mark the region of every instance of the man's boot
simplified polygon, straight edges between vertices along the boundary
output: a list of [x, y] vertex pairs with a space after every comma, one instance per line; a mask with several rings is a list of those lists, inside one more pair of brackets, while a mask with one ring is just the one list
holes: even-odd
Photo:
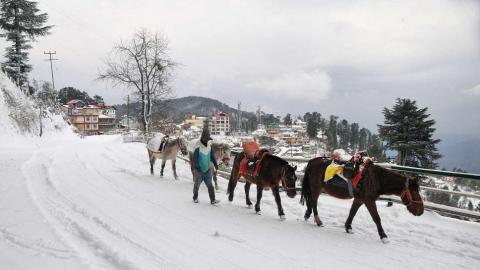
[[208, 191], [210, 199], [212, 205], [219, 203], [220, 201], [215, 199], [215, 191], [213, 187], [214, 186], [212, 186], [208, 188]]

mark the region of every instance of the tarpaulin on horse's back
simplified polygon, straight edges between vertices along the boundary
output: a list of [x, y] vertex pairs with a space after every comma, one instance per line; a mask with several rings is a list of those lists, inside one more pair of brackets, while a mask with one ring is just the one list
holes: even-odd
[[259, 152], [259, 146], [257, 142], [253, 141], [250, 141], [242, 143], [243, 151], [248, 158], [253, 158], [255, 155], [258, 150]]
[[162, 139], [164, 137], [163, 133], [162, 135], [158, 135], [150, 139], [147, 143], [147, 149], [154, 152], [158, 152], [159, 150]]

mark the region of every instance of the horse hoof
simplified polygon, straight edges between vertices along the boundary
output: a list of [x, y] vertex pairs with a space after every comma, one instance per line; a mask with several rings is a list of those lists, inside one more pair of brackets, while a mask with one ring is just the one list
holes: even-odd
[[252, 204], [247, 204], [247, 208], [250, 209], [252, 209], [253, 208]]
[[387, 244], [389, 243], [389, 239], [386, 237], [382, 238], [381, 239], [382, 243]]
[[346, 229], [346, 233], [351, 234], [353, 234], [353, 230], [350, 228], [348, 229]]
[[304, 216], [304, 220], [307, 222], [308, 221], [310, 217]]
[[261, 211], [256, 211], [257, 216], [258, 215], [261, 215]]
[[323, 223], [322, 222], [318, 216], [313, 217], [315, 218], [315, 223], [318, 225], [316, 226], [323, 227]]
[[285, 215], [281, 215], [279, 216], [281, 221], [287, 220], [286, 219]]

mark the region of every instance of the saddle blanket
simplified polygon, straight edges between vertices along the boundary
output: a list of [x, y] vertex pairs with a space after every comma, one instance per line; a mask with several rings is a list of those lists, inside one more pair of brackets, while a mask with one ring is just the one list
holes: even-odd
[[[239, 170], [240, 175], [244, 175], [253, 176], [255, 177], [259, 175], [260, 170], [262, 161], [265, 156], [270, 154], [270, 152], [268, 151], [263, 150], [261, 151], [257, 151], [254, 156], [254, 159], [250, 159], [246, 156], [242, 159], [240, 163]], [[250, 162], [254, 162], [255, 163], [253, 168], [249, 168], [249, 164]]]

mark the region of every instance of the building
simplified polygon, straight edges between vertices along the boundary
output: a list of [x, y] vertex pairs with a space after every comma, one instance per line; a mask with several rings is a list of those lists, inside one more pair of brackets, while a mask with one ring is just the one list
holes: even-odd
[[206, 117], [199, 117], [194, 114], [190, 113], [187, 113], [185, 117], [185, 124], [190, 124], [188, 125], [194, 126], [199, 128], [203, 128]]
[[86, 105], [83, 101], [79, 100], [71, 100], [65, 105], [63, 105], [63, 110], [72, 124], [76, 127], [79, 132], [85, 135], [90, 135], [99, 134], [99, 118], [101, 109], [99, 106], [91, 105]]
[[230, 132], [230, 127], [229, 114], [224, 112], [217, 112], [212, 115], [210, 120], [209, 127], [210, 130], [212, 135], [228, 135]]
[[116, 129], [117, 125], [116, 120], [116, 109], [114, 106], [110, 106], [102, 104], [100, 104], [101, 109], [101, 113], [99, 116], [99, 133], [102, 134], [109, 131]]

